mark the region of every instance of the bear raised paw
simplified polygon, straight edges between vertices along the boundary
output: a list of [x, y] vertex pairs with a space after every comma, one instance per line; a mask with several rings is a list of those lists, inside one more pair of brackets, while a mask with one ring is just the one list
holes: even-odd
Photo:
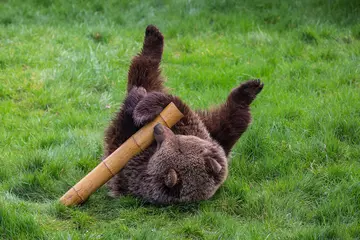
[[120, 172], [113, 177], [107, 184], [112, 196], [130, 194], [144, 199], [152, 203], [167, 204], [205, 200], [211, 197], [226, 179], [228, 171], [228, 156], [233, 146], [247, 128], [251, 120], [249, 105], [263, 88], [263, 84], [258, 80], [249, 80], [233, 90], [229, 95], [225, 103], [212, 110], [204, 111], [193, 111], [179, 98], [166, 92], [161, 75], [160, 66], [163, 51], [164, 37], [155, 26], [151, 25], [146, 28], [143, 48], [139, 54], [133, 58], [128, 75], [127, 95], [121, 108], [106, 131], [105, 138], [105, 148], [104, 159], [108, 156], [145, 124], [152, 120], [172, 101], [185, 116], [171, 129], [159, 124], [155, 126], [154, 131], [155, 142], [141, 153], [131, 159]]

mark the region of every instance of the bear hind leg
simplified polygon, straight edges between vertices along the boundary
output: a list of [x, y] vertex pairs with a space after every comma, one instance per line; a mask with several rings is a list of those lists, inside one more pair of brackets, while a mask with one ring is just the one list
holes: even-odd
[[139, 55], [135, 56], [132, 61], [129, 71], [128, 76], [128, 92], [130, 92], [133, 87], [143, 87], [147, 92], [156, 91], [164, 91], [163, 80], [161, 76], [160, 64], [162, 56], [163, 50], [164, 40], [163, 36], [159, 30], [153, 25], [150, 25], [146, 28], [144, 41], [142, 50]]

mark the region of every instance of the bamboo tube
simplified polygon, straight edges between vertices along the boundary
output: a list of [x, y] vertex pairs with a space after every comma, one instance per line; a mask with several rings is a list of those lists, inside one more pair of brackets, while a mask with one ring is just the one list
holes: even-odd
[[125, 165], [131, 158], [145, 149], [153, 142], [154, 138], [153, 133], [153, 129], [156, 124], [160, 123], [170, 128], [178, 122], [183, 116], [183, 115], [177, 108], [174, 103], [170, 103], [153, 121], [139, 130], [126, 141], [116, 150], [104, 160], [67, 192], [61, 197], [60, 202], [67, 206], [79, 204], [83, 202], [94, 192], [109, 180], [125, 166]]

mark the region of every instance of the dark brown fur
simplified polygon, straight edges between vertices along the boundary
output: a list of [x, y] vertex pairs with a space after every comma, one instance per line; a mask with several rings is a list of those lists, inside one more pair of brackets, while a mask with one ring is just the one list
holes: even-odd
[[226, 179], [228, 166], [227, 157], [233, 146], [248, 126], [251, 120], [249, 106], [263, 87], [259, 80], [251, 80], [242, 84], [231, 92], [224, 104], [215, 109], [208, 111], [193, 111], [177, 97], [169, 94], [165, 90], [161, 76], [160, 65], [163, 50], [164, 38], [155, 26], [149, 25], [146, 30], [143, 48], [140, 54], [134, 57], [129, 70], [128, 79], [128, 92], [123, 105], [106, 132], [104, 157], [108, 156], [141, 127], [155, 118], [170, 102], [174, 103], [185, 116], [171, 130], [160, 125], [155, 126], [154, 133], [156, 142], [140, 154], [131, 159], [121, 171], [107, 183], [112, 195], [131, 194], [145, 199], [154, 203], [166, 204], [204, 200], [211, 197]]

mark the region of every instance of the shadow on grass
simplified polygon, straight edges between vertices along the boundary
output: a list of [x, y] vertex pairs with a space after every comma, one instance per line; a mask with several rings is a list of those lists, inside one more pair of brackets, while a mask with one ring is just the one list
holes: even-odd
[[117, 198], [113, 198], [107, 195], [107, 190], [104, 186], [91, 196], [87, 201], [80, 205], [68, 208], [63, 206], [57, 208], [55, 216], [61, 219], [71, 218], [73, 210], [78, 211], [99, 220], [111, 221], [117, 219], [126, 219], [126, 222], [130, 224], [129, 219], [146, 219], [156, 217], [160, 217], [166, 219], [179, 220], [179, 221], [190, 216], [194, 216], [201, 212], [206, 211], [206, 209], [215, 207], [218, 210], [230, 215], [246, 215], [244, 213], [243, 204], [246, 203], [246, 191], [241, 187], [235, 189], [233, 185], [226, 184], [219, 189], [211, 199], [203, 201], [191, 203], [184, 203], [168, 205], [160, 205], [149, 203], [142, 199], [128, 195]]
[[167, 205], [158, 205], [152, 204], [141, 199], [128, 195], [117, 198], [113, 198], [107, 195], [107, 190], [103, 187], [98, 193], [94, 194], [85, 202], [81, 205], [75, 208], [81, 211], [85, 212], [94, 217], [98, 219], [105, 220], [112, 220], [118, 218], [122, 216], [134, 217], [136, 216], [140, 217], [144, 217], [158, 215], [164, 215], [164, 214], [173, 219], [176, 218], [181, 218], [182, 215], [194, 214], [199, 210], [201, 203], [195, 203]]

